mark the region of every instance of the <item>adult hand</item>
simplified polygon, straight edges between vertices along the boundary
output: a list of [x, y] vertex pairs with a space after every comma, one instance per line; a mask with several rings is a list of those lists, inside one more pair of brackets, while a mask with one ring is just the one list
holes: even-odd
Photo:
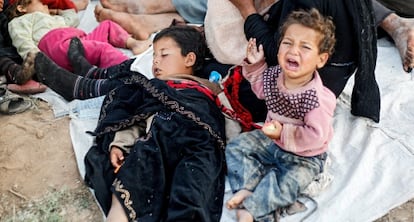
[[248, 17], [249, 15], [257, 13], [257, 11], [254, 4], [254, 0], [229, 0], [240, 12], [242, 16], [244, 19]]
[[4, 0], [0, 0], [0, 12], [4, 11], [3, 10], [4, 4]]

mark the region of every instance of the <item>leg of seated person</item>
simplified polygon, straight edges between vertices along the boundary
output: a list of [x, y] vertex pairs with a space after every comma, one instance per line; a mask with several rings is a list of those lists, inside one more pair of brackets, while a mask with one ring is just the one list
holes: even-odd
[[174, 19], [181, 21], [184, 21], [183, 18], [176, 13], [172, 13], [141, 15], [137, 15], [131, 14], [124, 12], [117, 12], [110, 9], [104, 8], [98, 4], [95, 8], [95, 16], [97, 21], [100, 22], [106, 20], [110, 20], [118, 24], [129, 33], [136, 39], [141, 40], [146, 40], [153, 33], [167, 27], [171, 24]]
[[414, 18], [403, 18], [394, 13], [392, 13], [384, 19], [379, 25], [391, 36], [394, 41], [396, 46], [398, 49], [403, 63], [403, 67], [406, 72], [410, 71], [414, 66]]
[[125, 12], [133, 14], [155, 14], [171, 12], [176, 12], [175, 8], [171, 0], [115, 0], [100, 0], [101, 4], [106, 8], [121, 12]]
[[119, 201], [115, 196], [116, 195], [112, 195], [112, 202], [110, 210], [107, 217], [107, 222], [120, 222], [124, 221], [127, 222], [128, 220], [124, 210], [123, 209]]

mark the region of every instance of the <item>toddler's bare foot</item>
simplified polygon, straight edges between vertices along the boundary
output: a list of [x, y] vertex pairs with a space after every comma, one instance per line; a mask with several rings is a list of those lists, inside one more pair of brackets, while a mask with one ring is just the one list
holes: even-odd
[[227, 201], [226, 206], [229, 209], [235, 209], [239, 207], [240, 205], [248, 196], [252, 195], [252, 192], [245, 189], [242, 189], [237, 192]]
[[98, 4], [95, 6], [94, 13], [95, 17], [98, 22], [101, 22], [105, 20], [111, 20], [111, 9], [107, 9]]
[[75, 6], [78, 11], [85, 10], [89, 2], [89, 0], [75, 0], [72, 2], [76, 5]]
[[238, 220], [238, 222], [253, 222], [254, 220], [253, 215], [249, 213], [246, 209], [239, 209], [238, 211], [237, 209], [236, 216]]
[[141, 40], [137, 40], [131, 37], [132, 38], [128, 38], [126, 46], [127, 46], [127, 48], [131, 50], [134, 55], [137, 55], [143, 52], [148, 49], [151, 45], [152, 44], [152, 40], [151, 39]]
[[414, 18], [404, 18], [400, 17], [393, 13], [388, 16], [381, 24], [381, 27], [390, 34], [395, 43], [396, 46], [399, 51], [402, 61], [403, 69], [408, 72], [414, 68]]

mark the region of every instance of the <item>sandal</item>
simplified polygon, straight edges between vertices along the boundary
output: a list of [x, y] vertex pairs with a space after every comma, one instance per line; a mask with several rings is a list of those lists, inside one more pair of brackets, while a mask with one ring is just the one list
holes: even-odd
[[11, 91], [15, 93], [24, 94], [35, 94], [44, 92], [47, 88], [47, 86], [34, 80], [29, 80], [29, 81], [22, 85], [14, 84], [8, 84], [7, 88]]
[[5, 75], [1, 75], [0, 78], [0, 85], [6, 84], [7, 83], [7, 79]]
[[31, 101], [25, 99], [19, 95], [13, 93], [8, 90], [7, 90], [5, 86], [1, 86], [0, 89], [0, 113], [3, 114], [9, 114], [7, 115], [21, 113], [29, 109], [32, 105]]

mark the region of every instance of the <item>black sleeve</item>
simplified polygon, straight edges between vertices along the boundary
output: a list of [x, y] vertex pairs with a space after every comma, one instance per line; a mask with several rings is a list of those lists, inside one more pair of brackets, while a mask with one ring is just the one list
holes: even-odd
[[265, 22], [260, 14], [252, 14], [247, 17], [244, 26], [244, 30], [247, 41], [251, 38], [256, 38], [257, 44], [261, 44], [263, 45], [266, 61], [270, 66], [277, 65], [277, 60], [278, 44], [279, 34], [278, 30], [271, 29], [271, 27]]

